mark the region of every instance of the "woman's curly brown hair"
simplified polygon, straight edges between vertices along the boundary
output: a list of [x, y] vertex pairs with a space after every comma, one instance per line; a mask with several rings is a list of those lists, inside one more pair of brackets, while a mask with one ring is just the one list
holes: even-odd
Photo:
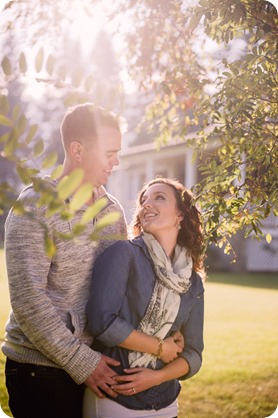
[[179, 230], [177, 243], [181, 246], [186, 248], [189, 256], [191, 256], [193, 261], [193, 270], [201, 274], [204, 279], [205, 277], [203, 261], [204, 263], [204, 239], [203, 235], [201, 214], [193, 203], [193, 194], [178, 181], [173, 179], [157, 177], [144, 185], [138, 195], [136, 209], [133, 220], [131, 224], [131, 229], [134, 236], [139, 236], [142, 232], [142, 228], [140, 223], [139, 214], [142, 204], [142, 198], [146, 190], [151, 186], [155, 184], [164, 184], [169, 186], [173, 189], [176, 199], [178, 209], [182, 212], [183, 218], [180, 223], [181, 229]]

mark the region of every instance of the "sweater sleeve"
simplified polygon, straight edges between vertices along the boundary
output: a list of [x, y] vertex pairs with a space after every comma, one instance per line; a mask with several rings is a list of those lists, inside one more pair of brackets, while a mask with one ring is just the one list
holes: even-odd
[[66, 326], [58, 314], [46, 290], [48, 277], [51, 261], [46, 255], [44, 243], [44, 228], [42, 227], [39, 210], [34, 207], [31, 216], [18, 216], [11, 211], [6, 222], [5, 239], [5, 248], [11, 303], [14, 316], [21, 329], [33, 346], [49, 359], [69, 373], [76, 383], [80, 384], [88, 377], [97, 366], [100, 360], [100, 354], [92, 350], [85, 344], [80, 342]]

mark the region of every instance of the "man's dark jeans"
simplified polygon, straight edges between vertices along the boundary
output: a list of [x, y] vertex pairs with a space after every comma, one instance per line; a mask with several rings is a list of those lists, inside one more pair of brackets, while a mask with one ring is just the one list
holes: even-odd
[[6, 384], [9, 395], [9, 405], [12, 413], [15, 418], [82, 418], [82, 405], [84, 385], [77, 385], [66, 372], [60, 369], [56, 368], [20, 363], [7, 359], [5, 372], [6, 374]]

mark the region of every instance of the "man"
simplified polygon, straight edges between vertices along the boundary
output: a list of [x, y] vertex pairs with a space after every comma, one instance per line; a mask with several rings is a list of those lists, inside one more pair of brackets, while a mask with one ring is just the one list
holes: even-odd
[[[115, 373], [110, 366], [116, 365], [115, 361], [90, 349], [92, 339], [86, 331], [85, 307], [89, 290], [92, 267], [94, 256], [113, 242], [104, 239], [113, 235], [126, 237], [126, 224], [122, 208], [114, 197], [108, 194], [103, 186], [107, 181], [114, 166], [118, 165], [118, 154], [121, 148], [121, 134], [119, 121], [113, 114], [88, 103], [71, 108], [64, 118], [61, 125], [61, 134], [65, 155], [62, 178], [78, 168], [83, 169], [84, 175], [82, 182], [76, 191], [85, 183], [91, 183], [94, 187], [92, 197], [75, 215], [73, 219], [63, 221], [59, 214], [47, 216], [47, 207], [38, 205], [39, 194], [30, 185], [19, 196], [32, 216], [16, 215], [12, 209], [8, 216], [5, 227], [5, 251], [12, 309], [6, 328], [6, 337], [1, 349], [7, 357], [6, 368], [6, 383], [9, 395], [9, 403], [11, 411], [16, 418], [78, 418], [82, 416], [82, 402], [84, 383], [98, 396], [103, 397], [103, 393], [116, 396], [109, 386], [114, 383], [113, 377]], [[75, 239], [63, 240], [58, 233], [70, 233], [76, 223], [80, 221], [88, 205], [105, 195], [109, 203], [87, 226], [84, 232]], [[113, 211], [120, 211], [121, 215], [119, 220], [105, 229], [97, 249], [90, 238], [97, 222], [102, 216]], [[45, 227], [55, 240], [56, 250], [55, 256], [49, 259], [45, 251], [44, 241]], [[54, 189], [57, 183], [46, 179]]]

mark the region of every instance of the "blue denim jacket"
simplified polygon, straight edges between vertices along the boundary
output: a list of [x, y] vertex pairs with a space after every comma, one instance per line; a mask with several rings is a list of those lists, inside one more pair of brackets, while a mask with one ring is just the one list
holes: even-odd
[[[114, 368], [118, 374], [124, 374], [123, 369], [129, 368], [128, 357], [128, 350], [116, 346], [126, 339], [132, 331], [137, 328], [145, 312], [152, 294], [156, 278], [152, 262], [142, 237], [138, 237], [130, 241], [119, 241], [112, 245], [99, 256], [94, 265], [90, 295], [86, 310], [89, 330], [95, 337], [93, 348], [121, 362], [121, 366]], [[204, 290], [201, 278], [198, 274], [193, 273], [191, 279], [192, 283], [187, 293], [181, 295], [181, 302], [177, 317], [169, 333], [178, 330], [183, 334], [185, 342], [185, 349], [180, 355], [186, 359], [190, 368], [189, 372], [179, 380], [188, 379], [198, 372], [202, 363], [203, 339]], [[146, 409], [160, 409], [169, 405], [177, 398], [181, 387], [179, 381], [175, 379], [164, 383], [132, 396], [119, 395], [115, 400], [126, 407], [139, 410]], [[156, 368], [160, 369], [165, 364], [158, 359]]]

